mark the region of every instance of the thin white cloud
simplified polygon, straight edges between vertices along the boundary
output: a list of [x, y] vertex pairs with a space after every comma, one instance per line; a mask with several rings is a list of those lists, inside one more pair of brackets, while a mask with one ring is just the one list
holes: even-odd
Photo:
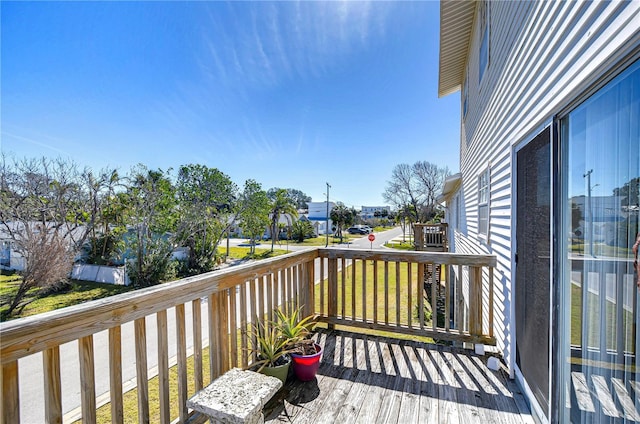
[[338, 1], [334, 2], [297, 2], [214, 3], [209, 7], [210, 23], [202, 29], [208, 51], [205, 55], [209, 57], [203, 64], [203, 72], [215, 70], [221, 79], [233, 76], [232, 84], [278, 85], [295, 76], [314, 78], [324, 74], [355, 49], [369, 48], [373, 38], [384, 33], [389, 6], [383, 3]]
[[17, 134], [10, 133], [3, 130], [0, 134], [2, 134], [2, 138], [6, 140], [4, 137], [8, 137], [17, 140], [29, 143], [33, 145], [60, 153], [68, 156], [72, 155], [68, 152], [58, 148], [50, 144], [45, 143], [35, 140], [31, 138], [22, 136]]

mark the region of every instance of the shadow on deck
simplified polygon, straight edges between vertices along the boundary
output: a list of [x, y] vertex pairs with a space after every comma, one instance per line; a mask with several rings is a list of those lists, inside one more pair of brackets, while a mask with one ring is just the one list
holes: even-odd
[[317, 423], [353, 422], [374, 423], [415, 423], [420, 422], [445, 423], [501, 422], [506, 423], [534, 423], [524, 397], [516, 385], [503, 370], [491, 371], [486, 366], [486, 356], [478, 356], [466, 350], [437, 345], [338, 331], [319, 332], [318, 340], [324, 347], [322, 363], [315, 381], [301, 382], [290, 376], [289, 383], [265, 406], [264, 413], [266, 422]]

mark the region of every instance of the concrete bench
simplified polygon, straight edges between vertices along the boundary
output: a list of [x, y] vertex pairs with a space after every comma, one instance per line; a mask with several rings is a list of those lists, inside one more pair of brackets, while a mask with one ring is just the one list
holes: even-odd
[[237, 368], [233, 368], [215, 380], [208, 386], [197, 393], [187, 401], [187, 406], [208, 416], [213, 423], [236, 424], [264, 424], [264, 417], [261, 409], [282, 386], [282, 382], [277, 378], [268, 376], [252, 371], [245, 371]]

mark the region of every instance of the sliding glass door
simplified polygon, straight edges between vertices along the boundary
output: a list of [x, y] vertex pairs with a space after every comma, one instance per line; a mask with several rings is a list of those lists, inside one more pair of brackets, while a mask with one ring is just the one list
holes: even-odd
[[561, 171], [559, 176], [561, 227], [557, 235], [560, 272], [557, 277], [560, 288], [558, 354], [561, 389], [559, 417], [564, 422], [586, 423], [631, 422], [640, 421], [637, 351], [638, 340], [637, 313], [638, 289], [634, 282], [633, 254], [631, 248], [638, 232], [640, 165], [640, 62], [636, 62], [560, 120]]

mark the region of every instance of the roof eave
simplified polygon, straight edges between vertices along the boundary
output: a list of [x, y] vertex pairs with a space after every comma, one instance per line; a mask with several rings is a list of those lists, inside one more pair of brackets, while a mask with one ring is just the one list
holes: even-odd
[[464, 76], [475, 12], [476, 2], [471, 0], [442, 0], [440, 4], [440, 36], [439, 59], [439, 73], [438, 96], [442, 97], [460, 90]]

